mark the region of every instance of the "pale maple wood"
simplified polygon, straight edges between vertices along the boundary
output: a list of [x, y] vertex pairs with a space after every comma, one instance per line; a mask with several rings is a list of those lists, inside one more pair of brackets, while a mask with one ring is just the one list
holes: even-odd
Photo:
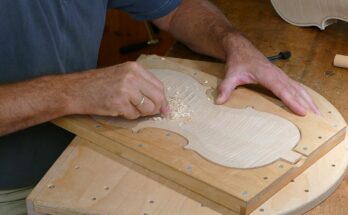
[[[81, 214], [85, 215], [89, 214], [102, 215], [110, 214], [125, 215], [139, 215], [148, 214], [169, 215], [173, 214], [188, 215], [194, 214], [211, 215], [218, 215], [217, 210], [224, 214], [236, 215], [236, 214], [190, 191], [179, 186], [174, 183], [136, 165], [80, 137], [76, 137], [63, 154], [47, 173], [44, 178], [36, 187], [26, 201], [33, 205], [30, 211], [36, 214], [69, 215]], [[209, 205], [216, 210], [211, 209], [205, 205]]]
[[158, 128], [167, 130], [178, 134], [182, 136], [187, 140], [187, 144], [183, 147], [188, 150], [192, 150], [198, 153], [205, 158], [214, 163], [233, 168], [254, 168], [267, 165], [279, 159], [283, 159], [291, 163], [295, 163], [301, 158], [301, 154], [297, 153], [292, 150], [300, 140], [300, 131], [293, 123], [278, 116], [264, 112], [258, 111], [251, 107], [246, 107], [241, 109], [231, 108], [221, 105], [214, 105], [214, 99], [209, 97], [205, 92], [211, 88], [202, 85], [192, 77], [184, 73], [171, 70], [159, 69], [149, 69], [156, 77], [164, 83], [168, 100], [175, 100], [175, 105], [186, 107], [176, 110], [174, 106], [171, 109], [177, 117], [173, 118], [149, 117], [131, 121], [117, 117], [98, 117], [99, 121], [104, 124], [106, 123], [113, 126], [127, 128], [131, 127], [134, 132], [138, 132], [144, 128]]
[[[86, 153], [71, 153], [72, 144], [61, 157], [46, 175], [30, 196], [28, 201], [35, 205], [36, 212], [48, 213], [48, 211], [55, 211], [56, 214], [72, 214], [71, 210], [74, 210], [74, 214], [90, 214], [95, 212], [92, 208], [85, 204], [78, 205], [73, 199], [81, 199], [90, 198], [90, 194], [100, 192], [99, 188], [106, 185], [105, 180], [122, 177], [118, 173], [118, 168], [111, 170], [110, 168], [115, 165], [119, 167], [117, 163], [109, 163], [110, 157], [127, 156], [120, 151], [117, 153], [113, 147], [113, 153], [107, 152], [106, 158], [104, 149], [98, 150], [98, 146], [92, 147], [96, 150], [90, 150]], [[341, 178], [344, 174], [347, 164], [346, 150], [341, 150], [346, 146], [341, 144], [305, 171], [302, 175], [295, 179], [295, 183], [291, 183], [281, 190], [263, 205], [252, 213], [253, 214], [262, 209], [262, 214], [278, 214], [278, 211], [303, 212], [313, 207], [328, 196], [339, 183]], [[182, 204], [182, 198], [186, 198], [184, 195], [179, 198], [170, 198], [177, 195], [173, 190], [167, 195], [159, 195], [158, 199], [164, 199], [160, 207], [168, 207], [171, 209], [165, 210], [155, 210], [150, 214], [164, 214], [168, 211], [172, 214], [205, 214], [194, 210], [196, 204], [193, 200], [192, 205]], [[116, 210], [111, 210], [113, 198], [108, 200], [97, 198], [96, 202], [100, 207], [108, 209], [108, 214], [131, 214], [132, 208], [144, 208], [148, 203], [145, 201], [130, 201], [134, 199], [132, 191], [128, 193], [133, 197], [125, 198], [130, 200], [125, 200], [122, 211]], [[323, 113], [323, 117], [329, 121], [339, 124], [345, 123], [342, 117], [329, 102], [311, 91], [318, 105]], [[162, 140], [164, 144], [166, 139], [170, 139], [171, 144], [176, 145], [183, 144], [184, 141], [177, 135], [166, 136], [168, 132], [158, 132], [154, 130], [148, 129], [142, 133], [149, 132], [147, 137], [152, 143]], [[214, 205], [211, 201], [203, 197], [191, 192], [176, 184], [172, 188], [185, 194], [224, 214], [228, 214], [232, 212], [225, 208]], [[127, 177], [123, 179], [129, 183], [121, 185], [133, 190], [135, 186], [140, 192], [136, 195], [146, 196], [150, 195], [154, 188], [149, 189], [145, 188], [137, 187], [136, 184], [140, 184], [148, 178], [137, 175], [137, 180]], [[222, 69], [222, 65], [203, 62], [190, 61], [179, 59], [170, 59], [176, 60], [182, 64], [192, 65], [196, 68], [203, 68], [207, 66], [211, 72], [217, 72], [213, 69]], [[149, 172], [149, 171], [133, 163], [119, 157], [116, 162], [125, 161], [133, 168], [145, 175], [144, 171]], [[51, 195], [47, 185], [61, 183], [58, 187], [62, 189], [58, 194]], [[80, 168], [83, 172], [81, 175], [69, 174], [69, 171], [74, 173], [76, 167], [85, 163], [88, 168]], [[171, 182], [167, 179], [157, 175], [150, 177], [166, 185]], [[329, 175], [333, 177], [326, 177], [327, 180], [321, 180], [320, 185], [315, 179], [318, 174]], [[268, 107], [264, 101], [256, 100], [260, 105], [260, 109]], [[100, 124], [93, 123], [93, 128], [104, 129], [108, 129], [104, 126], [100, 128]], [[309, 188], [310, 192], [303, 192], [304, 188], [308, 188], [308, 183], [315, 183]], [[98, 159], [93, 155], [103, 150], [103, 156], [98, 155]], [[73, 127], [78, 125], [68, 121], [67, 126]], [[187, 212], [177, 205], [186, 205]], [[336, 164], [336, 168], [325, 168], [332, 164]], [[85, 192], [90, 186], [94, 183], [89, 192]], [[214, 174], [225, 176], [223, 172]], [[61, 160], [67, 160], [64, 166]], [[274, 174], [280, 169], [274, 168]], [[267, 180], [272, 180], [272, 174]], [[115, 194], [119, 190], [115, 188]], [[284, 199], [286, 199], [286, 203], [284, 206]], [[305, 186], [297, 186], [297, 184], [303, 185]], [[133, 214], [138, 214], [139, 211]]]
[[[273, 62], [277, 65], [292, 78], [310, 87], [323, 96], [333, 104], [346, 120], [348, 119], [348, 90], [347, 86], [348, 80], [348, 76], [347, 69], [332, 66], [334, 57], [338, 53], [347, 55], [348, 51], [347, 41], [348, 29], [348, 22], [338, 21], [338, 23], [329, 27], [324, 32], [316, 28], [301, 28], [289, 24], [280, 18], [273, 8], [269, 0], [237, 0], [233, 1], [219, 0], [212, 0], [226, 15], [231, 22], [246, 35], [261, 52], [267, 56], [274, 55], [281, 51], [288, 50], [292, 52], [292, 56], [289, 60]], [[346, 176], [343, 182], [334, 194], [317, 207], [306, 214], [310, 215], [325, 215], [329, 214], [342, 215], [346, 215], [348, 210], [348, 176]], [[181, 44], [176, 44], [168, 54], [173, 57], [206, 60], [205, 56], [198, 55]], [[223, 77], [224, 73], [218, 73], [219, 77]]]
[[335, 55], [334, 61], [333, 65], [334, 63], [334, 66], [345, 68], [348, 68], [348, 56], [341, 55], [337, 54], [338, 55]]
[[[301, 160], [294, 165], [284, 161], [280, 160], [264, 167], [247, 170], [226, 168], [212, 163], [189, 150], [181, 149], [186, 143], [185, 139], [175, 134], [170, 135], [179, 141], [172, 144], [173, 138], [167, 138], [167, 132], [154, 129], [145, 129], [139, 133], [134, 133], [126, 129], [117, 129], [108, 125], [100, 125], [90, 117], [79, 116], [63, 118], [53, 121], [58, 125], [75, 133], [130, 161], [138, 164], [191, 190], [236, 212], [243, 214], [248, 214], [274, 194], [326, 153], [344, 138], [345, 130], [345, 121], [335, 120], [338, 114], [329, 114], [322, 117], [308, 114], [309, 119], [303, 120], [305, 122], [324, 118], [324, 121], [311, 124], [309, 137], [304, 144], [306, 148], [302, 147], [295, 150], [303, 151]], [[264, 108], [269, 111], [277, 110], [283, 113], [282, 117], [295, 116], [295, 125], [302, 125], [296, 121], [302, 119], [270, 102], [262, 95], [249, 90], [235, 90], [246, 95], [238, 104], [248, 104], [258, 110]], [[326, 111], [336, 112], [335, 108], [321, 96], [311, 91], [312, 95], [320, 107]], [[196, 77], [205, 81], [210, 75], [198, 71]], [[162, 58], [151, 56], [148, 62], [163, 62]], [[216, 84], [218, 80], [207, 80], [211, 84]], [[239, 101], [233, 95], [230, 101]], [[270, 180], [263, 180], [266, 176]], [[317, 137], [323, 133], [322, 138]], [[221, 175], [225, 177], [216, 177]]]
[[323, 30], [328, 26], [334, 23], [338, 20], [348, 21], [348, 13], [347, 15], [348, 7], [348, 1], [344, 0], [271, 0], [273, 6], [279, 15], [286, 21], [294, 25], [301, 26], [316, 26]]
[[[55, 214], [64, 215], [81, 214], [85, 215], [90, 214], [104, 215], [108, 214], [127, 215], [141, 215], [145, 214], [158, 215], [190, 215], [194, 214], [209, 215], [227, 214], [232, 215], [236, 214], [168, 180], [152, 173], [82, 138], [76, 137], [47, 173], [29, 196], [26, 204], [31, 206], [28, 210], [29, 215]], [[348, 143], [346, 139], [289, 184], [250, 214], [253, 215], [270, 215], [283, 214], [294, 215], [303, 213], [322, 201], [336, 189], [345, 173], [348, 165]], [[319, 176], [326, 180], [317, 180]]]

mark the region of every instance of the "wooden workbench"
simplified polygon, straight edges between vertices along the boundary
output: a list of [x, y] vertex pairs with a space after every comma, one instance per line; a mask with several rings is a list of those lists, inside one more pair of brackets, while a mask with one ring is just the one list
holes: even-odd
[[[232, 2], [220, 1], [214, 1], [219, 6], [220, 6], [237, 27], [243, 31], [265, 55], [272, 55], [284, 50], [288, 50], [292, 51], [293, 55], [290, 61], [280, 62], [276, 63], [293, 78], [304, 83], [324, 96], [335, 105], [347, 121], [347, 111], [345, 111], [346, 102], [344, 85], [337, 84], [343, 82], [347, 76], [345, 70], [332, 67], [332, 62], [333, 58], [336, 53], [347, 54], [348, 50], [343, 44], [343, 39], [348, 30], [346, 23], [340, 23], [327, 29], [323, 32], [313, 28], [300, 28], [289, 25], [282, 21], [276, 14], [271, 7], [268, 1], [245, 0]], [[347, 178], [335, 194], [319, 206], [307, 214], [344, 214], [348, 211], [347, 200]], [[177, 43], [168, 54], [175, 57], [197, 59], [204, 59], [204, 57], [194, 54], [181, 45]], [[80, 166], [73, 166], [76, 171], [80, 170]], [[54, 189], [54, 186], [49, 186], [50, 189]], [[106, 192], [107, 191], [109, 187], [105, 187]], [[95, 201], [96, 197], [91, 199]], [[73, 144], [70, 148], [75, 146]]]
[[[281, 19], [274, 10], [268, 0], [238, 0], [232, 1], [212, 0], [227, 16], [230, 21], [248, 37], [261, 52], [268, 56], [276, 54], [281, 51], [289, 50], [293, 53], [289, 61], [279, 61], [275, 63], [286, 72], [292, 78], [310, 87], [329, 100], [340, 112], [347, 122], [348, 118], [348, 69], [344, 69], [333, 67], [332, 64], [335, 54], [341, 54], [348, 55], [348, 23], [339, 21], [338, 23], [328, 27], [324, 32], [316, 28], [302, 28], [290, 25]], [[343, 215], [347, 214], [348, 208], [348, 177], [347, 175], [342, 183], [335, 193], [321, 204], [306, 214], [309, 215], [332, 214], [339, 215]], [[197, 55], [182, 45], [178, 43], [168, 52], [168, 56], [192, 59], [206, 60], [210, 58]]]

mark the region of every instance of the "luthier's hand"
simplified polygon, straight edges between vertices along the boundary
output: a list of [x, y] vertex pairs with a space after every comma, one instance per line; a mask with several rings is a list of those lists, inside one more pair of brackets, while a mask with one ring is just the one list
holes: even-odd
[[135, 119], [141, 116], [151, 115], [156, 114], [161, 112], [165, 114], [168, 112], [168, 105], [165, 97], [163, 84], [150, 73], [145, 70], [141, 65], [135, 62], [129, 62], [114, 66], [80, 74], [76, 74], [76, 76], [73, 80], [72, 92], [74, 112], [78, 113], [117, 116], [122, 116], [128, 119]]
[[269, 89], [287, 105], [294, 112], [299, 115], [305, 115], [308, 110], [318, 113], [320, 112], [309, 95], [301, 84], [291, 79], [282, 71], [276, 66], [269, 62], [267, 58], [262, 55], [250, 42], [243, 37], [235, 36], [224, 41], [225, 45], [225, 49], [227, 54], [226, 59], [226, 72], [225, 77], [219, 88], [219, 95], [216, 101], [217, 104], [222, 104], [226, 102], [230, 96], [231, 93], [237, 86], [245, 84], [259, 84]]
[[294, 80], [292, 80], [278, 68], [270, 63], [250, 42], [238, 33], [238, 31], [221, 12], [221, 11], [207, 0], [183, 0], [179, 7], [166, 16], [159, 18], [153, 22], [162, 29], [169, 31], [175, 38], [181, 41], [197, 52], [209, 55], [226, 61], [226, 76], [220, 87], [220, 96], [217, 100], [218, 105], [226, 102], [234, 88], [242, 84], [255, 83], [260, 84], [269, 89], [285, 103], [291, 110], [300, 115], [305, 115], [308, 109], [318, 114], [318, 109], [313, 102], [311, 98], [302, 86]]
[[88, 114], [122, 116], [129, 119], [134, 119], [142, 116], [155, 114], [161, 112], [168, 115], [168, 106], [165, 97], [162, 83], [136, 62], [129, 62], [120, 65], [78, 73], [63, 75], [57, 75], [45, 76], [31, 80], [10, 84], [0, 84], [0, 136], [66, 115], [77, 114]]

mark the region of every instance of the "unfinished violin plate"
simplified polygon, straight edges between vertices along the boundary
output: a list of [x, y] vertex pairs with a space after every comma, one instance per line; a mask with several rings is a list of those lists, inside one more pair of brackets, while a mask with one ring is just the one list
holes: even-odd
[[336, 22], [337, 20], [348, 21], [348, 0], [271, 0], [272, 4], [274, 8], [277, 12], [283, 19], [291, 24], [299, 26], [316, 26], [323, 30], [328, 26]]
[[139, 119], [134, 121], [131, 121], [119, 118], [101, 117], [97, 117], [97, 120], [101, 120], [105, 123], [119, 127], [132, 128], [135, 132], [143, 128], [159, 128], [168, 130], [179, 134], [187, 139], [188, 143], [184, 148], [193, 150], [210, 161], [227, 167], [236, 168], [255, 168], [269, 164], [279, 159], [289, 160], [290, 162], [294, 162], [301, 156], [292, 150], [300, 140], [300, 133], [298, 128], [291, 122], [281, 117], [268, 113], [258, 111], [250, 107], [242, 109], [231, 108], [221, 105], [215, 105], [213, 100], [208, 97], [206, 92], [209, 88], [201, 84], [189, 75], [180, 72], [164, 69], [149, 69], [157, 78], [163, 82], [166, 88], [166, 93], [172, 112], [168, 118], [163, 118], [158, 116]]

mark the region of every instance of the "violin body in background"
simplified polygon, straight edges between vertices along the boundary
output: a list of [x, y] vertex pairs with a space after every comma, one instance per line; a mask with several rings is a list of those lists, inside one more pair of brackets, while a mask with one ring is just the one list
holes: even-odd
[[337, 22], [337, 20], [348, 21], [348, 0], [271, 0], [272, 5], [278, 14], [286, 21], [291, 24], [298, 26], [315, 26], [323, 30], [328, 26], [332, 24]]

